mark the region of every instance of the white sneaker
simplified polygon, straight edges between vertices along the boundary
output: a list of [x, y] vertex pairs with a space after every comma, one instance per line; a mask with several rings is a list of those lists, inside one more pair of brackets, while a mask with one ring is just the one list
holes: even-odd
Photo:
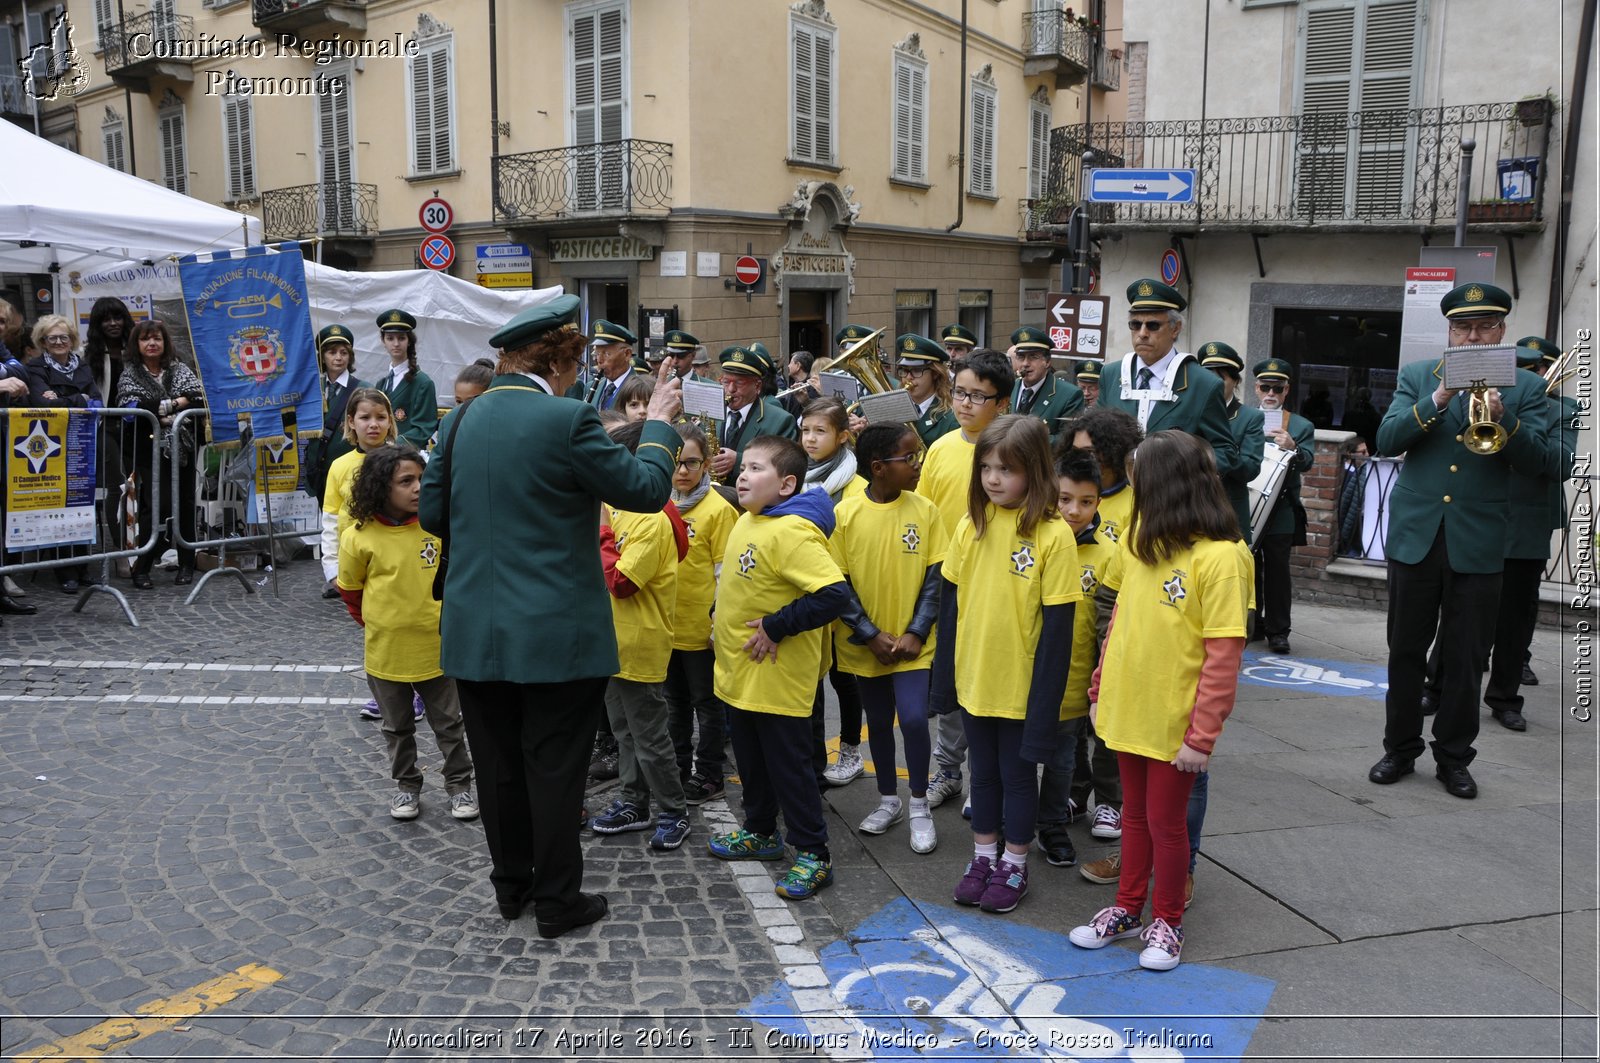
[[1174, 969], [1180, 962], [1183, 934], [1181, 927], [1172, 927], [1164, 920], [1158, 917], [1140, 934], [1141, 939], [1147, 942], [1147, 947], [1142, 950], [1139, 957], [1141, 968], [1162, 971]]
[[902, 822], [905, 818], [905, 809], [903, 804], [897, 802], [891, 805], [880, 805], [865, 817], [857, 829], [862, 833], [880, 835], [886, 832], [889, 827]]
[[452, 816], [459, 820], [469, 820], [477, 818], [480, 813], [478, 804], [472, 791], [468, 789], [450, 796], [450, 811]]
[[864, 765], [858, 746], [840, 744], [837, 760], [824, 771], [824, 778], [830, 786], [844, 786], [862, 776], [864, 772]]
[[962, 776], [949, 774], [946, 769], [940, 768], [930, 780], [926, 795], [930, 808], [937, 807], [948, 799], [962, 796], [964, 790]]
[[910, 819], [910, 846], [913, 852], [924, 854], [932, 852], [937, 844], [937, 833], [932, 815], [915, 809]]
[[391, 800], [390, 813], [393, 818], [401, 820], [409, 820], [417, 818], [420, 813], [420, 799], [418, 794], [405, 791], [397, 791]]
[[1122, 836], [1121, 819], [1120, 812], [1111, 806], [1102, 804], [1096, 808], [1090, 832], [1092, 837], [1104, 840], [1119, 840]]

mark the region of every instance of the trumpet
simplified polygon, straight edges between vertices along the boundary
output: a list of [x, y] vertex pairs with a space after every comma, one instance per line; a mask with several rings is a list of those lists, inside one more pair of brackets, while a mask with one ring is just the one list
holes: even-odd
[[1491, 416], [1490, 401], [1490, 392], [1494, 390], [1476, 381], [1469, 391], [1467, 406], [1468, 423], [1462, 435], [1462, 441], [1469, 451], [1482, 456], [1493, 455], [1501, 450], [1509, 437], [1507, 431]]

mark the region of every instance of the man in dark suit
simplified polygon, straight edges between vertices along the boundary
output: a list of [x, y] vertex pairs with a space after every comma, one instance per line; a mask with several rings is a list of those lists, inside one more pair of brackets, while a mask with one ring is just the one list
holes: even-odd
[[1147, 435], [1165, 429], [1181, 429], [1202, 438], [1212, 446], [1220, 475], [1226, 480], [1240, 465], [1239, 453], [1230, 430], [1220, 381], [1210, 372], [1201, 372], [1194, 355], [1176, 348], [1184, 323], [1182, 312], [1188, 304], [1179, 291], [1147, 277], [1128, 285], [1129, 322], [1133, 351], [1103, 366], [1098, 405], [1122, 410], [1136, 418]]
[[1259, 560], [1256, 569], [1257, 602], [1261, 629], [1273, 653], [1290, 653], [1290, 643], [1292, 590], [1289, 564], [1292, 547], [1305, 544], [1305, 514], [1300, 497], [1302, 472], [1312, 467], [1315, 455], [1315, 426], [1309, 419], [1286, 411], [1287, 397], [1292, 384], [1293, 365], [1281, 359], [1269, 358], [1252, 367], [1260, 412], [1273, 422], [1265, 429], [1266, 437], [1279, 449], [1292, 454], [1284, 480], [1255, 549]]
[[681, 407], [679, 382], [664, 374], [651, 399], [636, 455], [608, 437], [591, 405], [559, 397], [575, 376], [585, 337], [572, 326], [580, 303], [575, 296], [563, 296], [515, 317], [489, 341], [503, 351], [500, 371], [489, 389], [449, 415], [423, 481], [420, 517], [423, 527], [443, 540], [449, 562], [443, 593], [441, 667], [455, 679], [478, 778], [482, 819], [493, 864], [490, 876], [503, 918], [515, 919], [531, 904], [541, 936], [551, 938], [602, 918], [608, 908], [604, 896], [580, 893], [584, 863], [575, 825], [581, 812], [584, 780], [608, 677], [619, 670], [617, 648], [599, 548], [600, 502], [639, 513], [660, 510], [668, 498], [680, 440], [670, 423]]
[[1231, 345], [1214, 341], [1200, 346], [1199, 353], [1203, 366], [1217, 375], [1223, 384], [1230, 429], [1240, 454], [1240, 461], [1233, 473], [1223, 479], [1224, 488], [1237, 517], [1244, 540], [1249, 545], [1252, 540], [1249, 484], [1259, 473], [1264, 451], [1263, 415], [1259, 409], [1243, 405], [1237, 394], [1244, 372], [1243, 359]]
[[636, 338], [630, 330], [601, 318], [594, 323], [591, 349], [595, 368], [595, 375], [584, 398], [586, 402], [597, 410], [607, 410], [613, 407], [617, 392], [630, 375], [639, 371], [633, 363], [633, 354]]
[[[1537, 475], [1544, 466], [1548, 413], [1541, 380], [1523, 370], [1512, 388], [1487, 393], [1488, 417], [1507, 434], [1498, 452], [1484, 453], [1468, 448], [1469, 394], [1444, 387], [1444, 358], [1401, 366], [1392, 403], [1377, 432], [1377, 453], [1406, 459], [1390, 498], [1386, 552], [1389, 567], [1388, 670], [1384, 756], [1368, 771], [1371, 782], [1391, 785], [1410, 772], [1424, 748], [1422, 696], [1429, 646], [1437, 633], [1440, 651], [1439, 694], [1431, 744], [1438, 777], [1448, 793], [1461, 798], [1475, 798], [1478, 786], [1467, 768], [1475, 756], [1481, 664], [1487, 652], [1499, 599], [1509, 522], [1509, 484], [1512, 474]], [[1467, 283], [1452, 289], [1441, 301], [1452, 346], [1501, 344], [1512, 299], [1493, 284]]]
[[776, 368], [763, 351], [740, 346], [731, 346], [723, 350], [721, 358], [722, 382], [726, 404], [726, 417], [718, 426], [719, 451], [712, 463], [712, 475], [717, 482], [730, 483], [737, 476], [742, 455], [749, 442], [759, 436], [770, 435], [791, 439], [799, 438], [795, 420], [776, 399], [762, 396], [764, 383]]
[[1011, 410], [1018, 414], [1033, 416], [1045, 421], [1053, 444], [1058, 438], [1064, 421], [1084, 409], [1084, 393], [1074, 384], [1059, 377], [1051, 370], [1051, 343], [1046, 330], [1033, 326], [1024, 326], [1012, 332], [1010, 356], [1017, 378], [1011, 397]]

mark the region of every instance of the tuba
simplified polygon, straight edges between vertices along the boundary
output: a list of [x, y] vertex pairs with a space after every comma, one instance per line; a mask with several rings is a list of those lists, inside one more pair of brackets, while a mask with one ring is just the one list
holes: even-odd
[[878, 342], [885, 329], [880, 328], [850, 346], [831, 362], [830, 369], [847, 372], [858, 380], [869, 393], [882, 394], [896, 389], [895, 385], [889, 380], [882, 363]]

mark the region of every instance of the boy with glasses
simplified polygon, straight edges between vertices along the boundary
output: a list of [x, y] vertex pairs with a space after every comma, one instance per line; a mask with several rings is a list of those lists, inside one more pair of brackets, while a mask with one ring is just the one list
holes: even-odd
[[[953, 410], [959, 430], [943, 435], [928, 450], [916, 492], [934, 503], [942, 517], [947, 537], [967, 512], [975, 446], [979, 436], [999, 415], [1008, 412], [1016, 378], [1007, 359], [996, 351], [981, 348], [960, 364], [952, 390]], [[938, 769], [930, 781], [927, 794], [930, 808], [963, 793], [963, 769], [968, 745], [959, 712], [940, 715], [935, 753]]]
[[1076, 385], [1058, 377], [1051, 370], [1051, 343], [1045, 329], [1024, 325], [1012, 333], [1010, 354], [1017, 378], [1011, 398], [1011, 409], [1018, 414], [1035, 416], [1045, 422], [1053, 445], [1059, 440], [1063, 421], [1084, 409], [1084, 394]]

